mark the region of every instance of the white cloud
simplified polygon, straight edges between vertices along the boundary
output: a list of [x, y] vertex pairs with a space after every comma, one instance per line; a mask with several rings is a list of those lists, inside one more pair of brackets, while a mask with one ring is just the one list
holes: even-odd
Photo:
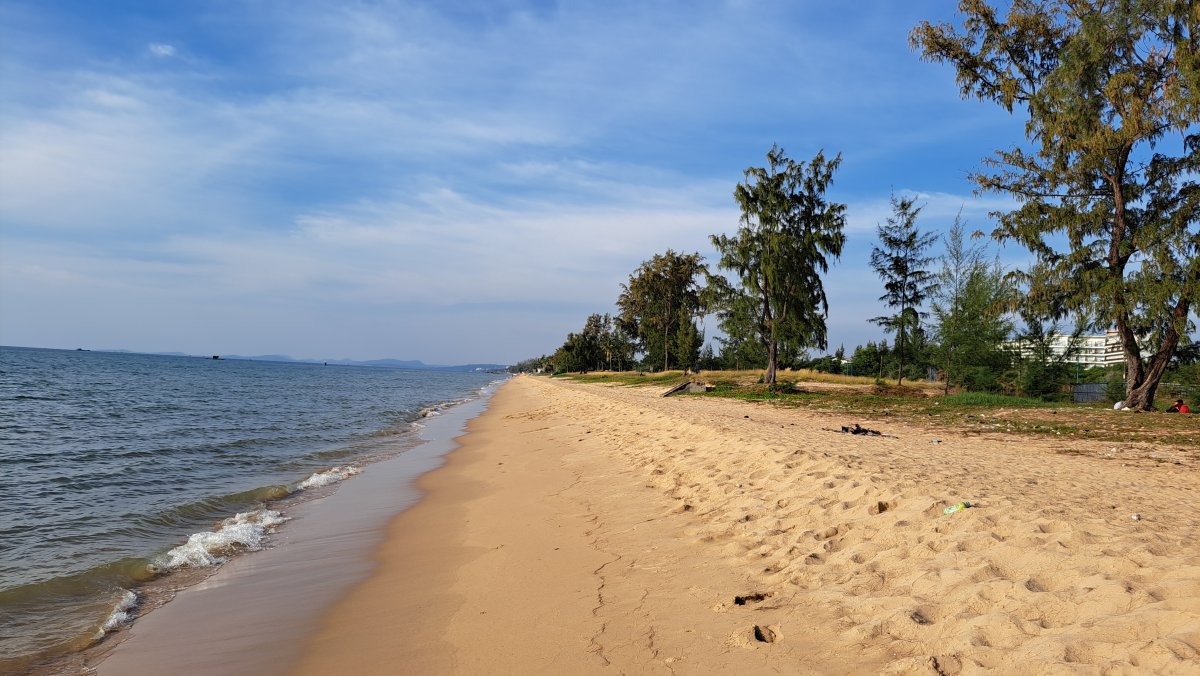
[[[851, 242], [866, 242], [889, 213], [885, 180], [871, 175], [874, 160], [897, 156], [919, 164], [921, 146], [973, 127], [969, 115], [950, 124], [910, 123], [912, 134], [897, 134], [905, 105], [926, 105], [931, 80], [908, 76], [930, 66], [895, 58], [895, 4], [882, 2], [842, 35], [787, 3], [748, 6], [570, 3], [515, 10], [509, 3], [355, 4], [296, 1], [252, 4], [222, 27], [222, 49], [181, 50], [208, 60], [182, 58], [176, 44], [152, 42], [144, 53], [172, 61], [172, 69], [102, 53], [64, 65], [21, 63], [5, 71], [15, 86], [0, 92], [0, 214], [6, 258], [4, 301], [29, 326], [43, 322], [36, 308], [71, 302], [68, 287], [85, 288], [91, 306], [134, 317], [137, 301], [171, 314], [173, 307], [205, 308], [213, 337], [264, 316], [261, 341], [270, 341], [270, 324], [327, 335], [317, 319], [286, 319], [285, 307], [350, 325], [361, 340], [385, 324], [383, 307], [418, 306], [446, 311], [428, 329], [430, 349], [450, 343], [450, 325], [469, 324], [470, 307], [513, 305], [559, 308], [550, 324], [576, 329], [584, 314], [610, 308], [620, 282], [643, 260], [668, 248], [710, 254], [708, 235], [738, 227], [731, 192], [748, 162], [760, 164], [772, 141], [782, 142], [796, 156], [843, 143], [847, 160], [835, 188], [849, 190]], [[982, 226], [994, 202], [956, 196], [957, 182], [904, 176], [912, 186], [927, 186], [925, 217], [939, 228], [965, 203], [972, 226]], [[426, 356], [389, 351], [382, 335], [369, 356]], [[866, 262], [847, 255], [841, 266], [861, 278]], [[180, 325], [201, 332], [204, 326], [178, 313]], [[493, 333], [520, 333], [515, 321]], [[952, 86], [936, 95], [957, 99]], [[188, 40], [203, 47], [202, 32]]]
[[[898, 197], [913, 197], [921, 209], [916, 223], [922, 231], [948, 231], [956, 216], [961, 213], [969, 231], [980, 230], [988, 235], [993, 228], [993, 219], [988, 215], [993, 212], [1011, 210], [1017, 207], [1017, 202], [1009, 197], [997, 195], [976, 196], [969, 193], [962, 194], [937, 191], [926, 191], [904, 188], [894, 191]], [[854, 202], [847, 211], [847, 232], [874, 238], [878, 226], [886, 223], [887, 218], [893, 215], [890, 195], [882, 195], [878, 197]]]

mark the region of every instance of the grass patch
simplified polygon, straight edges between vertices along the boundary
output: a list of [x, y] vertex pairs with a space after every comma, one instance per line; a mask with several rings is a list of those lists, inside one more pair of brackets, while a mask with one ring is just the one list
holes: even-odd
[[576, 373], [565, 374], [557, 377], [566, 378], [580, 382], [605, 383], [613, 383], [631, 386], [647, 386], [651, 385], [672, 386], [686, 382], [693, 378], [680, 371], [669, 371], [654, 373], [628, 371], [626, 372], [592, 372], [584, 374]]
[[998, 434], [1111, 443], [1131, 443], [1200, 450], [1200, 415], [1116, 412], [1104, 404], [1073, 404], [986, 393], [962, 393], [945, 396], [937, 385], [922, 383], [877, 387], [874, 379], [816, 374], [820, 379], [807, 380], [801, 372], [779, 372], [778, 384], [772, 388], [760, 383], [762, 371], [719, 371], [688, 375], [681, 371], [655, 372], [599, 372], [558, 376], [581, 382], [657, 387], [664, 390], [692, 379], [709, 384], [711, 391], [680, 396], [721, 397], [781, 406], [803, 408], [836, 416], [844, 424], [877, 421], [873, 428], [892, 421], [953, 433], [971, 435]]
[[1000, 394], [986, 393], [960, 393], [941, 397], [939, 400], [943, 406], [997, 408], [1053, 408], [1060, 405], [1035, 399]]

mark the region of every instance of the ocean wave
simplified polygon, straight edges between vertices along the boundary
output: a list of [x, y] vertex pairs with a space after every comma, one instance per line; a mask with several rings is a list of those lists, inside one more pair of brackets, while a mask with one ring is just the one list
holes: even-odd
[[118, 601], [113, 610], [97, 632], [94, 638], [98, 640], [108, 633], [125, 624], [130, 618], [131, 611], [137, 606], [139, 598], [135, 591], [124, 590], [122, 597]]
[[279, 525], [288, 520], [280, 511], [267, 509], [261, 509], [249, 512], [242, 512], [224, 520], [216, 530], [191, 534], [186, 543], [170, 550], [154, 564], [160, 572], [185, 567], [207, 567], [223, 563], [230, 555], [239, 551], [253, 551], [261, 549], [266, 535]]
[[473, 401], [476, 397], [467, 397], [463, 398], [448, 400], [425, 406], [418, 411], [418, 419], [440, 416], [442, 412], [459, 405]]
[[229, 494], [210, 496], [188, 503], [174, 506], [152, 515], [143, 516], [140, 520], [150, 528], [173, 527], [207, 521], [225, 516], [240, 509], [245, 509], [263, 503], [284, 498], [294, 492], [288, 485], [274, 484]]
[[326, 486], [344, 480], [361, 472], [359, 468], [351, 466], [346, 466], [342, 467], [335, 467], [325, 471], [314, 473], [304, 480], [297, 484], [297, 490], [304, 490], [312, 488]]

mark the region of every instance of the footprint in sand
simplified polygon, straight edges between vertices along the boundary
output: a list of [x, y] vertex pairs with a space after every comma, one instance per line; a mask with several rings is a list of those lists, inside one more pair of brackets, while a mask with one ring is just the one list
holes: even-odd
[[780, 628], [776, 625], [755, 625], [753, 628], [753, 634], [756, 641], [766, 643], [773, 643], [778, 641], [781, 637]]
[[815, 534], [814, 539], [819, 540], [823, 540], [831, 538], [842, 533], [849, 528], [847, 526], [835, 527], [829, 527]]
[[879, 501], [872, 505], [868, 509], [868, 513], [872, 515], [877, 515], [885, 512], [895, 507], [896, 503], [889, 501]]

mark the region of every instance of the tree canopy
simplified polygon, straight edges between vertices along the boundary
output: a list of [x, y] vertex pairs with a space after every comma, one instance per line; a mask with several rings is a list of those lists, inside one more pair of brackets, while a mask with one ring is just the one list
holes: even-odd
[[941, 258], [942, 267], [937, 277], [937, 286], [932, 295], [931, 309], [937, 343], [936, 351], [939, 364], [943, 370], [946, 392], [953, 385], [976, 391], [999, 390], [998, 375], [1007, 370], [1011, 355], [1003, 346], [1014, 328], [1006, 316], [1012, 294], [998, 263], [987, 261], [985, 247], [967, 242], [964, 222], [959, 215], [944, 239], [945, 251]]
[[[1019, 208], [999, 215], [995, 238], [1019, 242], [1036, 255], [1044, 273], [1024, 277], [1032, 304], [1055, 299], [1062, 312], [1076, 315], [1082, 325], [1100, 330], [1115, 327], [1122, 340], [1126, 366], [1126, 404], [1150, 410], [1160, 380], [1183, 336], [1192, 329], [1200, 283], [1200, 228], [1198, 222], [1200, 155], [1200, 53], [1195, 32], [1200, 13], [1188, 0], [1012, 0], [1005, 18], [984, 0], [960, 0], [963, 27], [923, 22], [912, 31], [911, 42], [927, 60], [954, 64], [962, 96], [991, 101], [1026, 116], [1027, 146], [998, 150], [973, 177], [980, 189], [1015, 196]], [[1141, 343], [1151, 354], [1143, 359]]]
[[703, 311], [702, 292], [699, 282], [708, 271], [699, 253], [681, 254], [669, 250], [664, 254], [659, 254], [644, 262], [630, 276], [628, 283], [624, 285], [616, 303], [621, 311], [619, 323], [629, 334], [637, 336], [649, 364], [661, 364], [664, 370], [670, 369], [672, 364], [685, 368], [695, 367], [703, 339], [693, 319]]
[[893, 194], [891, 201], [893, 212], [885, 225], [877, 226], [880, 244], [872, 249], [870, 264], [884, 282], [885, 292], [879, 299], [897, 310], [896, 314], [872, 318], [871, 322], [881, 325], [888, 332], [895, 332], [897, 336], [896, 348], [899, 361], [898, 384], [903, 382], [906, 350], [912, 348], [920, 328], [921, 313], [919, 308], [935, 284], [934, 275], [923, 268], [933, 259], [924, 253], [936, 239], [936, 235], [929, 233], [922, 234], [917, 227], [916, 219], [921, 209], [912, 198], [898, 198]]
[[736, 313], [737, 321], [728, 324], [752, 328], [767, 355], [765, 383], [774, 384], [781, 342], [800, 349], [827, 346], [825, 319], [829, 309], [821, 275], [828, 271], [829, 257], [839, 257], [844, 244], [845, 205], [827, 201], [825, 194], [842, 159], [839, 155], [828, 161], [820, 151], [808, 163], [793, 161], [777, 144], [767, 153], [768, 167], [750, 167], [743, 172], [746, 180], [735, 188], [734, 196], [741, 210], [741, 226], [735, 236], [713, 235], [712, 242], [721, 255], [718, 267], [735, 272], [741, 287], [730, 286], [722, 277], [714, 277], [712, 282], [718, 290], [726, 313]]

